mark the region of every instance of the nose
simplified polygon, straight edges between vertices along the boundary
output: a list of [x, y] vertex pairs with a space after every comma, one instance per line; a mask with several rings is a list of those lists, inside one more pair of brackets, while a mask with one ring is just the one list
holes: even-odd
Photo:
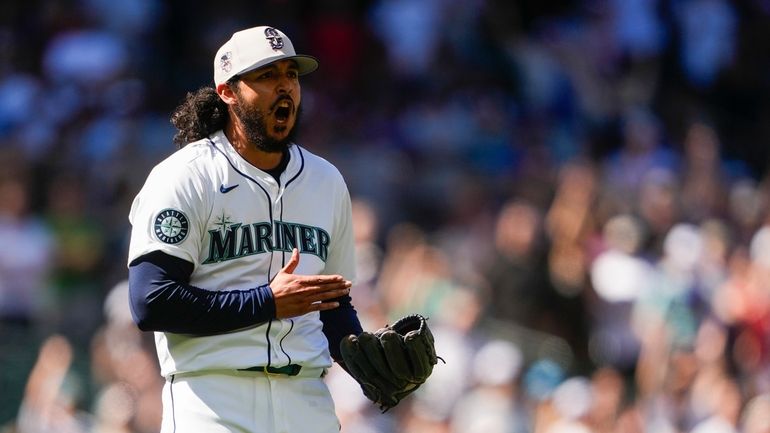
[[280, 94], [292, 94], [293, 87], [291, 79], [285, 75], [282, 75], [278, 81], [277, 88], [277, 92]]

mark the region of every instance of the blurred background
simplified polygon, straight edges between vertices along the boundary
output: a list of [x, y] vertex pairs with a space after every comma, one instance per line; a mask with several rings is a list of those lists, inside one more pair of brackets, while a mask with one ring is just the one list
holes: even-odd
[[129, 206], [151, 167], [174, 150], [169, 114], [188, 92], [212, 84], [212, 59], [217, 48], [236, 30], [266, 23], [287, 32], [298, 51], [318, 56], [322, 68], [302, 80], [304, 117], [298, 143], [338, 165], [353, 196], [359, 278], [351, 293], [365, 329], [373, 330], [410, 311], [428, 315], [443, 359], [430, 381], [394, 410], [381, 415], [346, 374], [335, 367], [327, 377], [345, 433], [647, 433], [770, 433], [770, 201], [770, 0], [475, 0], [273, 1], [131, 0], [5, 0], [0, 5], [0, 433], [157, 433], [160, 419], [160, 379], [151, 335], [136, 330], [127, 311], [126, 266]]

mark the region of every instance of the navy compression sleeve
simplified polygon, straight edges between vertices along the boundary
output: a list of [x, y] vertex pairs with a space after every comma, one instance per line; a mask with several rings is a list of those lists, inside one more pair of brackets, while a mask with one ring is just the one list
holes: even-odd
[[351, 302], [351, 297], [347, 295], [334, 300], [340, 303], [338, 308], [322, 311], [320, 313], [320, 318], [323, 323], [323, 332], [328, 340], [330, 353], [333, 359], [339, 363], [343, 362], [339, 346], [342, 339], [346, 336], [351, 334], [358, 335], [363, 331], [357, 315], [356, 311]]
[[211, 291], [192, 286], [188, 283], [194, 266], [191, 262], [157, 251], [140, 257], [129, 264], [129, 283], [130, 303], [132, 315], [139, 328], [145, 331], [157, 331], [198, 335], [209, 335], [234, 331], [266, 322], [275, 317], [275, 305], [271, 289], [266, 285], [244, 290]]

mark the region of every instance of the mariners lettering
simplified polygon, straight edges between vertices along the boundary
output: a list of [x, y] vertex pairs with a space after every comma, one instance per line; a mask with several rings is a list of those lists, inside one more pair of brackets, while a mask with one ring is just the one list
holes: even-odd
[[244, 225], [240, 223], [233, 223], [226, 226], [208, 231], [209, 245], [209, 254], [203, 264], [208, 264], [231, 260], [255, 254], [260, 254], [274, 251], [291, 252], [293, 248], [298, 248], [300, 253], [317, 255], [324, 263], [328, 256], [328, 251], [330, 240], [329, 234], [322, 228], [281, 221], [276, 221], [272, 224], [263, 222]]

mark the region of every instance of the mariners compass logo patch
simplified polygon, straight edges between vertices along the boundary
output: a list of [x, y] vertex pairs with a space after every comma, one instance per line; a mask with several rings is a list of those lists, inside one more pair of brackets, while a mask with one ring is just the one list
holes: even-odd
[[275, 28], [267, 27], [264, 32], [266, 38], [269, 42], [272, 49], [277, 50], [283, 48], [284, 44], [283, 39]]
[[176, 244], [185, 239], [189, 231], [189, 223], [185, 214], [180, 211], [173, 209], [165, 209], [156, 216], [154, 223], [154, 232], [157, 238], [161, 241], [168, 244]]

